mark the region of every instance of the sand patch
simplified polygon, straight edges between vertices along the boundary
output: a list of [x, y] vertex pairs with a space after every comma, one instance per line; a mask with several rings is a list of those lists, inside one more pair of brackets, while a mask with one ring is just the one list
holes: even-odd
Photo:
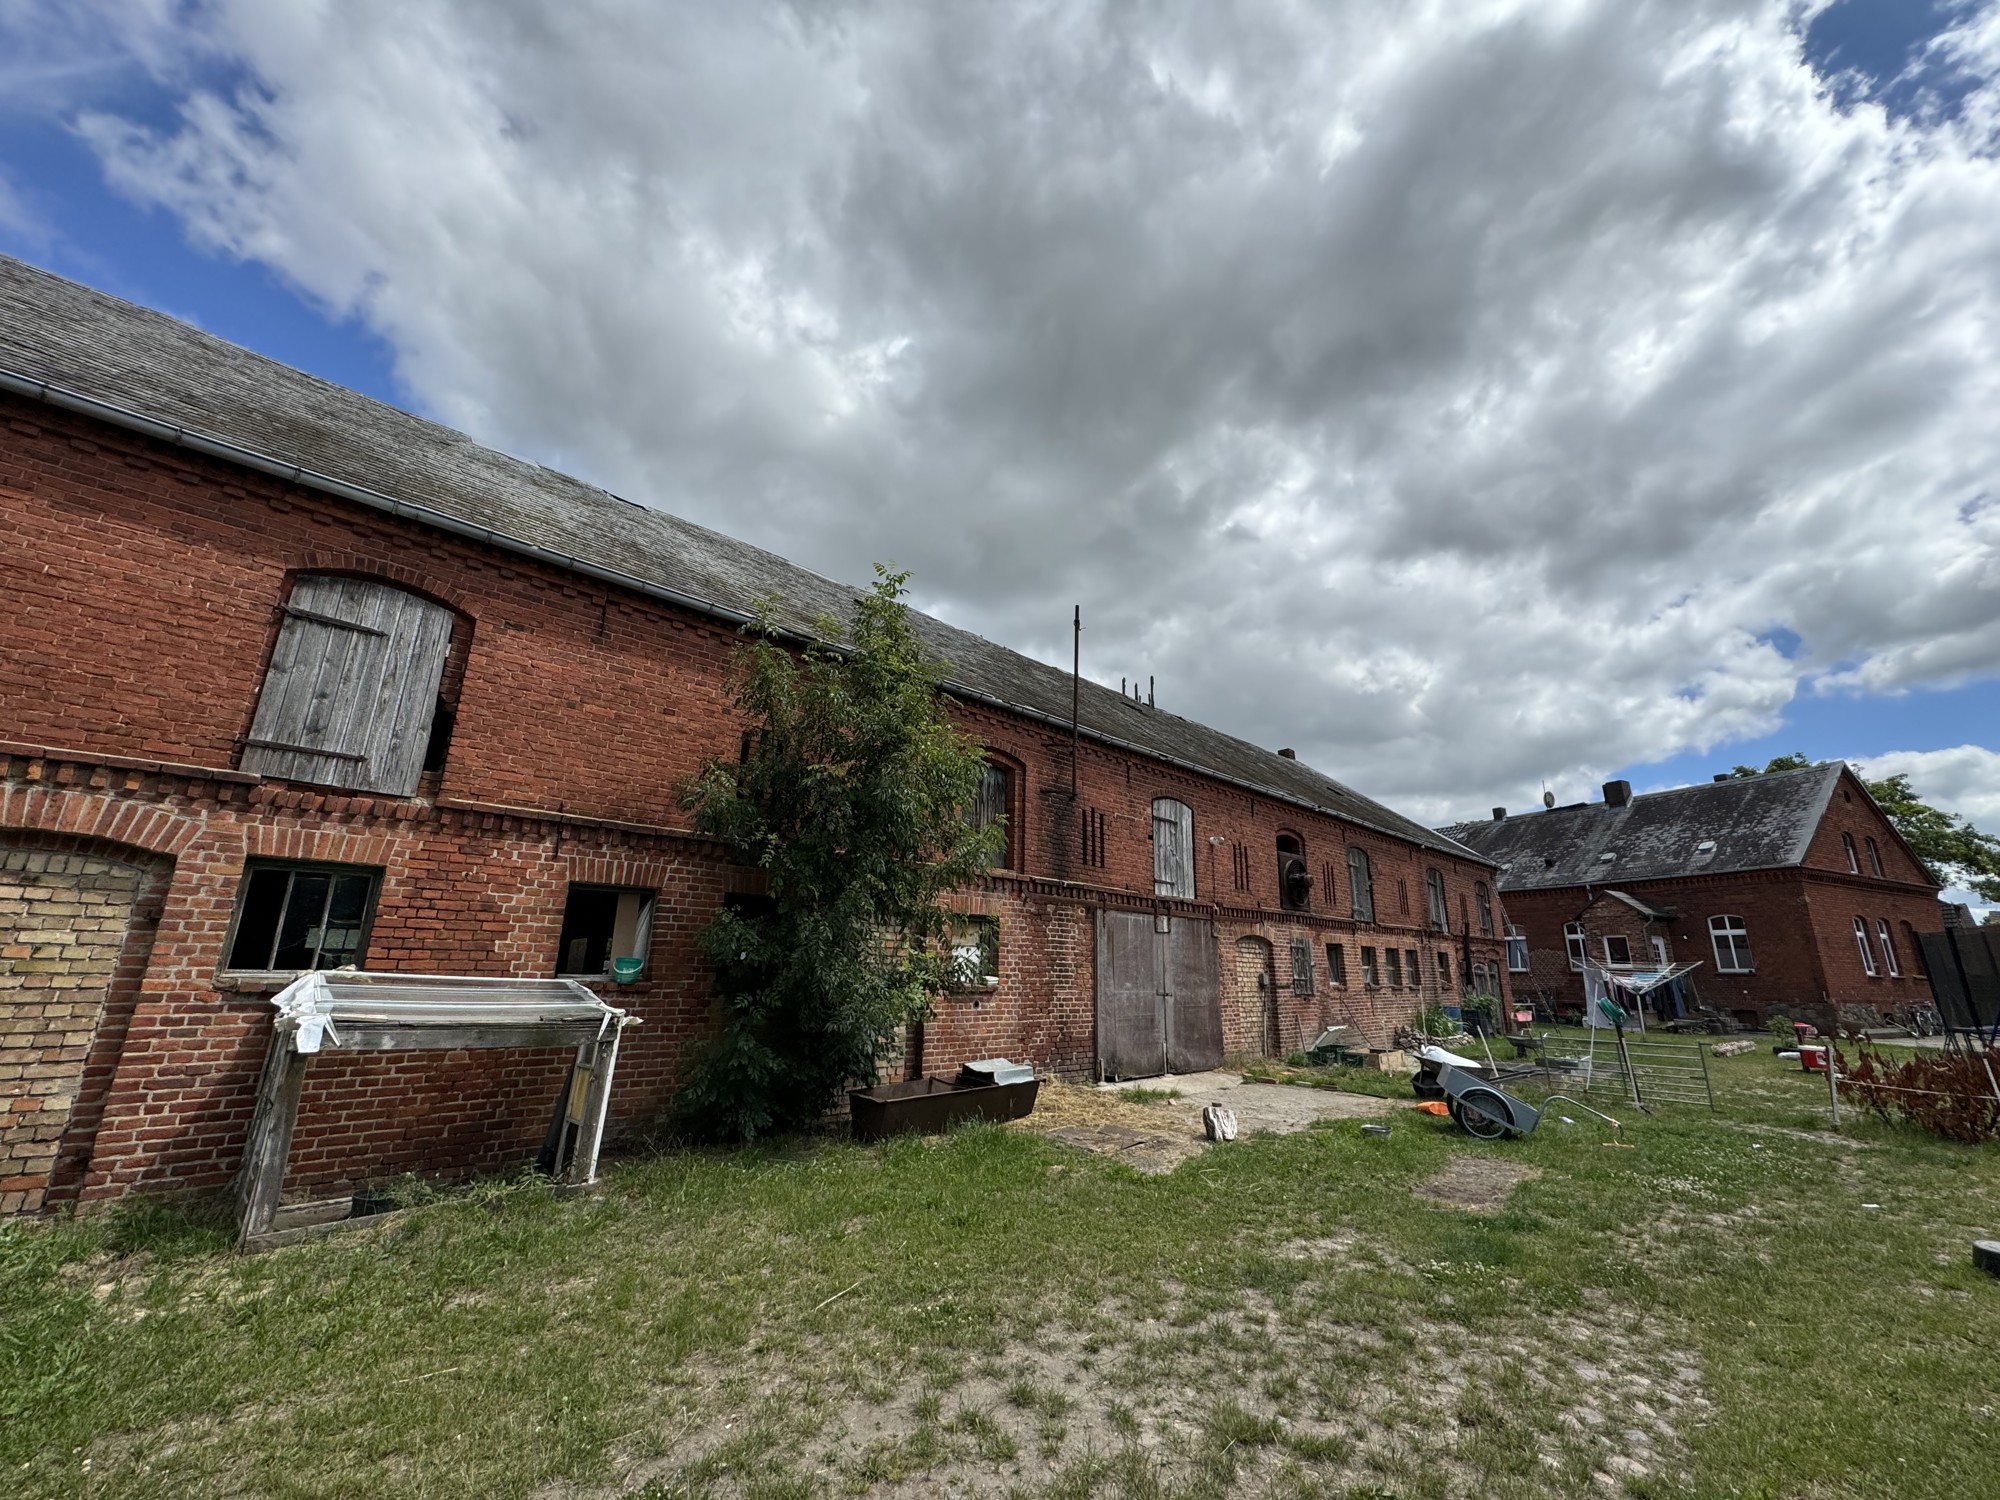
[[1443, 1171], [1416, 1185], [1412, 1190], [1416, 1196], [1432, 1203], [1476, 1213], [1496, 1213], [1504, 1209], [1514, 1189], [1521, 1183], [1539, 1176], [1539, 1170], [1503, 1157], [1467, 1153], [1455, 1156]]

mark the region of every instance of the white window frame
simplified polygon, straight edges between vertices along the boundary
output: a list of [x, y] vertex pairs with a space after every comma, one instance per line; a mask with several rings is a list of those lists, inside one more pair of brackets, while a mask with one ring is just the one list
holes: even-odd
[[1651, 934], [1649, 941], [1655, 963], [1662, 972], [1672, 966], [1670, 946], [1666, 937]]
[[1564, 925], [1564, 936], [1569, 965], [1572, 970], [1580, 972], [1587, 967], [1587, 936], [1582, 922], [1569, 922]]
[[1507, 967], [1510, 972], [1519, 973], [1529, 972], [1530, 968], [1528, 941], [1518, 926], [1508, 923], [1505, 934]]
[[[1747, 925], [1740, 915], [1723, 914], [1709, 917], [1708, 926], [1716, 966], [1718, 973], [1741, 974], [1754, 972], [1754, 960], [1747, 937]], [[1738, 964], [1739, 957], [1747, 961]]]
[[1871, 836], [1864, 839], [1866, 847], [1872, 875], [1878, 878], [1886, 878], [1885, 868], [1881, 858], [1879, 846], [1876, 840]]
[[[1606, 963], [1629, 965], [1631, 961], [1630, 938], [1623, 934], [1609, 934], [1601, 938], [1600, 942], [1603, 949]], [[1621, 960], [1613, 957], [1612, 944], [1615, 939], [1626, 944], [1626, 957]]]
[[1890, 925], [1886, 919], [1878, 919], [1877, 924], [1878, 937], [1888, 977], [1901, 977], [1901, 971]]
[[1843, 848], [1850, 873], [1860, 873], [1860, 867], [1857, 848], [1851, 834], [1844, 831], [1841, 835]]
[[1878, 967], [1873, 953], [1864, 917], [1856, 916], [1853, 920], [1854, 933], [1865, 974], [1871, 978], [1879, 977]]

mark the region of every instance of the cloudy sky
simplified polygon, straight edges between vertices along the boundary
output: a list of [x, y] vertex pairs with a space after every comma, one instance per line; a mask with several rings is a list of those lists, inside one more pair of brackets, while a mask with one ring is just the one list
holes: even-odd
[[2000, 825], [2000, 0], [1393, 0], [725, 5], [626, 0], [334, 3], [0, 0], [0, 248], [852, 580], [883, 558], [913, 569], [920, 603], [964, 626], [1066, 665], [1070, 605], [1084, 605], [1088, 673], [1157, 677], [1162, 704], [1301, 756], [1414, 814], [1439, 819], [1585, 794], [1610, 773], [1658, 787], [1793, 748], [1912, 772], [1921, 791]]

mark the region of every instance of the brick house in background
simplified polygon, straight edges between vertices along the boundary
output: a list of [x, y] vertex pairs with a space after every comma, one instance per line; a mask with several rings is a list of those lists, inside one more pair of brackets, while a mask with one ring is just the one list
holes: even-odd
[[[730, 538], [640, 506], [18, 262], [0, 259], [0, 615], [0, 1093], [0, 1212], [226, 1182], [238, 1165], [277, 988], [312, 966], [514, 977], [578, 974], [645, 1021], [625, 1039], [612, 1105], [614, 1127], [660, 1111], [682, 1060], [713, 1024], [711, 984], [694, 939], [723, 901], [756, 896], [760, 878], [688, 831], [673, 788], [705, 756], [735, 754], [741, 729], [723, 669], [756, 597], [777, 593], [789, 629], [848, 612], [853, 591]], [[1067, 1078], [1132, 1075], [1298, 1048], [1328, 1022], [1352, 1022], [1380, 1044], [1424, 1003], [1504, 984], [1490, 862], [1300, 763], [1085, 681], [1073, 753], [1070, 675], [921, 616], [924, 640], [949, 662], [952, 712], [991, 749], [978, 815], [1007, 819], [1009, 850], [984, 886], [958, 901], [986, 975], [911, 1038], [912, 1071], [1003, 1053]], [[304, 1191], [404, 1169], [461, 1170], [518, 1160], [540, 1140], [569, 1058], [553, 1052], [353, 1055], [328, 1051], [308, 1071], [289, 1186]], [[639, 961], [629, 984], [608, 977], [615, 959]]]
[[1931, 999], [1916, 934], [1941, 930], [1938, 887], [1850, 768], [1837, 762], [1799, 770], [1736, 778], [1634, 797], [1627, 782], [1607, 783], [1602, 801], [1465, 824], [1445, 831], [1496, 862], [1510, 935], [1509, 961], [1515, 992], [1565, 1012], [1583, 1007], [1583, 962], [1698, 962], [1681, 995], [1759, 1025], [1773, 1014], [1823, 1022], [1877, 1019]]

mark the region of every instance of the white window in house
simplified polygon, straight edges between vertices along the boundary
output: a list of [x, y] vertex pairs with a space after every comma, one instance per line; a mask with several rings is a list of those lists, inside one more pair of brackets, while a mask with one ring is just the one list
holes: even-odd
[[1529, 971], [1528, 940], [1517, 926], [1509, 924], [1506, 930], [1506, 964], [1511, 972], [1524, 973]]
[[1564, 930], [1565, 943], [1570, 967], [1574, 970], [1581, 971], [1585, 968], [1587, 959], [1587, 939], [1583, 925], [1579, 922], [1565, 923]]
[[1364, 946], [1360, 948], [1361, 960], [1362, 980], [1365, 988], [1377, 988], [1379, 981], [1377, 962], [1377, 950], [1371, 946]]
[[359, 965], [362, 960], [378, 877], [374, 872], [339, 866], [288, 865], [258, 862], [247, 867], [229, 945], [227, 967], [234, 970], [287, 972]]
[[1853, 919], [1854, 932], [1864, 972], [1870, 977], [1878, 977], [1878, 970], [1864, 919], [1858, 916]]
[[642, 973], [649, 950], [653, 900], [652, 891], [592, 885], [570, 886], [558, 948], [556, 973], [563, 976], [636, 978]]
[[1375, 918], [1373, 899], [1371, 861], [1366, 851], [1358, 847], [1350, 847], [1348, 854], [1349, 879], [1352, 917], [1356, 920], [1373, 922]]
[[1430, 925], [1436, 931], [1449, 931], [1449, 926], [1444, 882], [1441, 872], [1432, 867], [1427, 873], [1427, 887]]
[[1900, 966], [1889, 923], [1885, 920], [1877, 920], [1877, 930], [1879, 942], [1886, 972], [1891, 977], [1900, 977]]
[[1667, 939], [1661, 936], [1655, 935], [1650, 937], [1653, 961], [1657, 969], [1664, 971], [1671, 966], [1671, 955]]
[[1870, 867], [1873, 875], [1878, 878], [1885, 878], [1885, 873], [1877, 843], [1874, 838], [1869, 837], [1864, 840]]
[[1752, 958], [1745, 923], [1739, 915], [1722, 915], [1711, 917], [1708, 924], [1718, 972], [1729, 973], [1747, 973], [1753, 971]]
[[1841, 836], [1843, 849], [1849, 870], [1854, 873], [1859, 873], [1860, 868], [1854, 841], [1850, 834], [1843, 832]]
[[402, 796], [414, 793], [430, 752], [440, 684], [450, 645], [453, 616], [448, 609], [391, 586], [369, 580], [327, 575], [304, 575], [295, 580], [241, 759], [242, 769], [262, 775]]
[[1631, 961], [1629, 939], [1623, 935], [1610, 935], [1601, 939], [1607, 963], [1618, 965], [1629, 965]]
[[1193, 812], [1188, 806], [1172, 799], [1158, 798], [1152, 804], [1156, 895], [1192, 900], [1196, 897]]

